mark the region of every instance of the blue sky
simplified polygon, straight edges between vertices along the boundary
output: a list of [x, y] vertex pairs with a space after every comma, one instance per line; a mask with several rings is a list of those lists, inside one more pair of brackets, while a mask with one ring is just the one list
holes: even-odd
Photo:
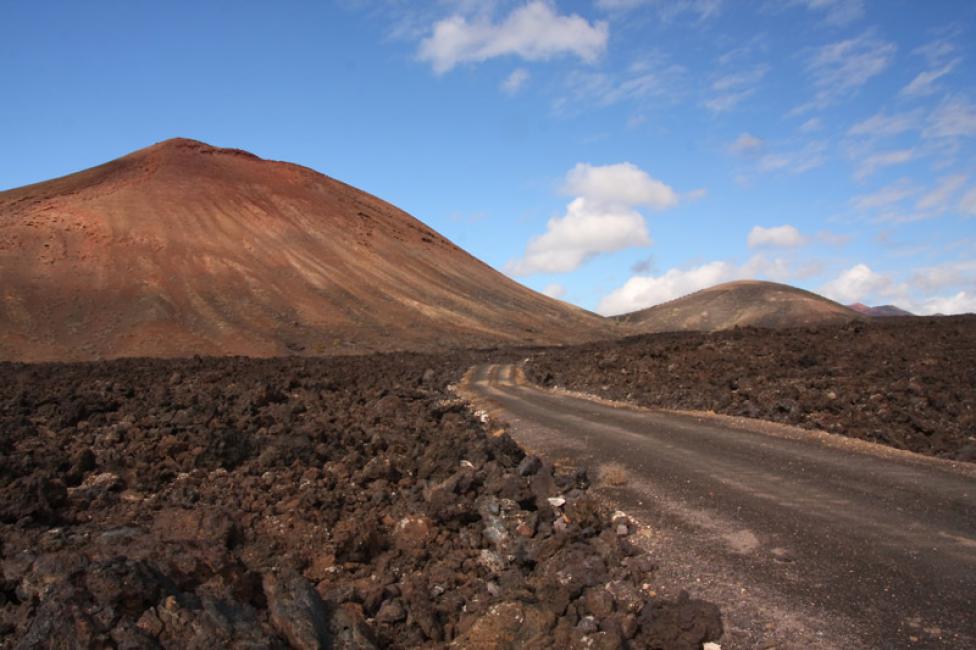
[[80, 170], [169, 137], [189, 137], [309, 166], [394, 202], [495, 267], [536, 289], [605, 314], [644, 307], [723, 281], [753, 276], [786, 282], [847, 302], [892, 303], [923, 313], [976, 311], [976, 4], [967, 0], [597, 0], [585, 2], [345, 0], [341, 2], [25, 2], [0, 5], [0, 190]]

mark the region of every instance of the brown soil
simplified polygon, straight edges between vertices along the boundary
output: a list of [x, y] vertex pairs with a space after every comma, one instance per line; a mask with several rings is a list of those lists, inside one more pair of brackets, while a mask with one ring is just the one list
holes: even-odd
[[814, 328], [767, 330], [744, 328], [715, 333], [677, 333], [640, 336], [613, 342], [537, 352], [526, 366], [526, 375], [536, 383], [592, 393], [606, 398], [631, 401], [650, 407], [706, 411], [782, 422], [868, 440], [919, 453], [953, 459], [976, 461], [976, 322], [974, 316], [918, 318], [907, 317]]
[[768, 328], [779, 328], [843, 323], [864, 318], [861, 314], [817, 294], [787, 285], [766, 281], [744, 280], [717, 285], [653, 307], [615, 317], [617, 321], [631, 326], [643, 333], [686, 331], [714, 331], [749, 326]]
[[451, 643], [470, 648], [693, 648], [722, 634], [716, 607], [694, 600], [663, 601], [641, 588], [653, 580], [654, 561], [631, 545], [632, 524], [611, 518], [588, 494], [586, 472], [526, 457], [507, 435], [490, 435], [448, 388], [470, 364], [487, 358], [474, 352], [445, 356], [405, 354], [325, 359], [246, 359], [134, 360], [68, 365], [0, 364], [0, 643], [3, 647], [194, 648], [440, 647]]
[[402, 210], [360, 190], [298, 165], [264, 160], [245, 152], [177, 138], [143, 149], [99, 167], [0, 194], [0, 360], [75, 361], [144, 356], [344, 354], [384, 350], [435, 350], [503, 344], [554, 344], [612, 337], [622, 326], [523, 287], [468, 254]]

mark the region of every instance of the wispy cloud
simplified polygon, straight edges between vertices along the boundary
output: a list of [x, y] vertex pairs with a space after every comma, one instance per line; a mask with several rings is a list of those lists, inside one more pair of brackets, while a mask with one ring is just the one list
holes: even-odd
[[976, 216], [976, 186], [965, 193], [961, 198], [957, 209], [964, 215], [970, 217]]
[[765, 76], [769, 69], [769, 65], [761, 64], [734, 73], [726, 74], [716, 79], [711, 85], [712, 96], [704, 102], [705, 106], [714, 113], [724, 112], [732, 109], [742, 101], [756, 92], [759, 83]]
[[976, 106], [964, 97], [956, 96], [943, 101], [932, 113], [929, 117], [923, 135], [927, 137], [942, 138], [955, 138], [976, 136]]
[[763, 140], [747, 132], [742, 132], [727, 148], [729, 152], [736, 155], [757, 155], [763, 148], [765, 144]]
[[604, 107], [627, 101], [637, 102], [649, 98], [673, 100], [681, 94], [679, 87], [684, 70], [681, 66], [670, 63], [661, 55], [652, 54], [634, 61], [621, 73], [593, 72], [582, 70], [573, 70], [565, 77], [565, 92], [553, 101], [553, 111], [558, 114], [573, 113], [592, 105]]
[[897, 182], [885, 186], [873, 192], [854, 196], [851, 201], [852, 206], [858, 211], [868, 211], [883, 208], [888, 208], [916, 195], [919, 193], [919, 189], [906, 179], [902, 179]]
[[794, 109], [795, 115], [815, 109], [827, 107], [849, 96], [888, 67], [894, 58], [897, 49], [894, 43], [885, 41], [869, 30], [856, 37], [829, 44], [814, 51], [807, 60], [806, 69], [811, 78], [815, 91], [813, 99], [809, 102]]
[[910, 162], [913, 158], [915, 153], [913, 149], [902, 149], [875, 153], [868, 156], [861, 160], [858, 164], [854, 175], [857, 180], [864, 180], [880, 169], [886, 167], [903, 164]]
[[926, 96], [934, 94], [941, 89], [936, 82], [941, 78], [947, 75], [957, 66], [960, 60], [956, 59], [939, 68], [924, 71], [920, 73], [908, 84], [900, 90], [900, 94], [905, 96], [916, 97]]
[[816, 116], [805, 121], [799, 128], [800, 132], [805, 133], [810, 133], [818, 131], [823, 128], [823, 123], [821, 119]]
[[889, 115], [882, 111], [854, 125], [848, 129], [848, 134], [854, 136], [883, 137], [895, 136], [918, 127], [921, 115], [918, 111], [900, 113]]
[[517, 68], [501, 83], [501, 88], [506, 94], [513, 95], [518, 93], [528, 81], [530, 77], [529, 71], [524, 68]]
[[930, 66], [939, 66], [951, 58], [955, 58], [958, 51], [958, 48], [953, 39], [952, 34], [929, 42], [912, 50], [913, 54], [923, 57]]
[[790, 5], [803, 6], [814, 11], [822, 12], [825, 24], [841, 27], [846, 26], [862, 18], [865, 13], [865, 0], [791, 0]]
[[822, 141], [811, 141], [801, 148], [793, 151], [783, 151], [767, 153], [759, 158], [758, 165], [759, 170], [764, 172], [787, 171], [794, 173], [803, 173], [819, 167], [825, 163], [827, 159], [826, 155], [827, 145]]
[[535, 0], [514, 10], [500, 22], [496, 23], [485, 17], [469, 18], [459, 13], [439, 21], [433, 26], [432, 33], [420, 43], [418, 54], [419, 59], [430, 63], [436, 73], [442, 74], [463, 63], [483, 61], [502, 56], [516, 56], [529, 61], [543, 60], [562, 55], [573, 55], [586, 62], [593, 62], [605, 52], [609, 31], [608, 23], [602, 21], [591, 23], [577, 14], [565, 15], [558, 14], [554, 6], [541, 0]]
[[663, 20], [669, 21], [686, 14], [690, 15], [701, 21], [717, 16], [721, 11], [723, 4], [723, 0], [597, 0], [596, 4], [599, 8], [609, 11], [627, 11], [646, 6], [655, 8]]
[[940, 214], [946, 211], [949, 207], [953, 198], [964, 185], [966, 181], [966, 176], [961, 174], [957, 174], [940, 179], [936, 187], [918, 199], [915, 208], [920, 212], [931, 214]]
[[[940, 217], [958, 205], [956, 199], [968, 180], [964, 174], [954, 174], [940, 178], [929, 190], [921, 187], [904, 178], [870, 193], [855, 196], [849, 201], [855, 210], [870, 215], [870, 220], [875, 223], [910, 223]], [[909, 199], [914, 199], [914, 204], [908, 205]]]

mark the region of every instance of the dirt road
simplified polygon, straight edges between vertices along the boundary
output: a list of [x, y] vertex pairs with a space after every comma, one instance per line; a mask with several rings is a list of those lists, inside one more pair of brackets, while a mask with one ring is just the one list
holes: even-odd
[[515, 366], [480, 366], [469, 372], [462, 390], [511, 427], [513, 436], [525, 447], [560, 461], [588, 466], [603, 496], [644, 524], [639, 540], [657, 555], [664, 569], [655, 588], [666, 595], [678, 585], [697, 584], [694, 595], [720, 604], [727, 622], [723, 648], [892, 648], [969, 647], [976, 638], [976, 466], [942, 461], [772, 424], [712, 416], [651, 411], [541, 389], [523, 382]]

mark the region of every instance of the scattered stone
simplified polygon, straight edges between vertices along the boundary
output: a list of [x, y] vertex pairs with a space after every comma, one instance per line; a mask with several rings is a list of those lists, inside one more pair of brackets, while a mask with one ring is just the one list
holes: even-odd
[[397, 524], [393, 533], [393, 539], [395, 547], [402, 550], [414, 550], [422, 548], [427, 542], [430, 537], [432, 530], [432, 522], [427, 516], [408, 516], [401, 519]]
[[406, 612], [403, 607], [402, 602], [398, 599], [392, 599], [384, 602], [376, 615], [376, 622], [384, 624], [393, 624], [405, 620], [406, 616]]
[[294, 573], [281, 576], [269, 573], [264, 576], [263, 587], [272, 623], [296, 650], [318, 650], [329, 645], [328, 621], [325, 606], [318, 594], [308, 581]]

